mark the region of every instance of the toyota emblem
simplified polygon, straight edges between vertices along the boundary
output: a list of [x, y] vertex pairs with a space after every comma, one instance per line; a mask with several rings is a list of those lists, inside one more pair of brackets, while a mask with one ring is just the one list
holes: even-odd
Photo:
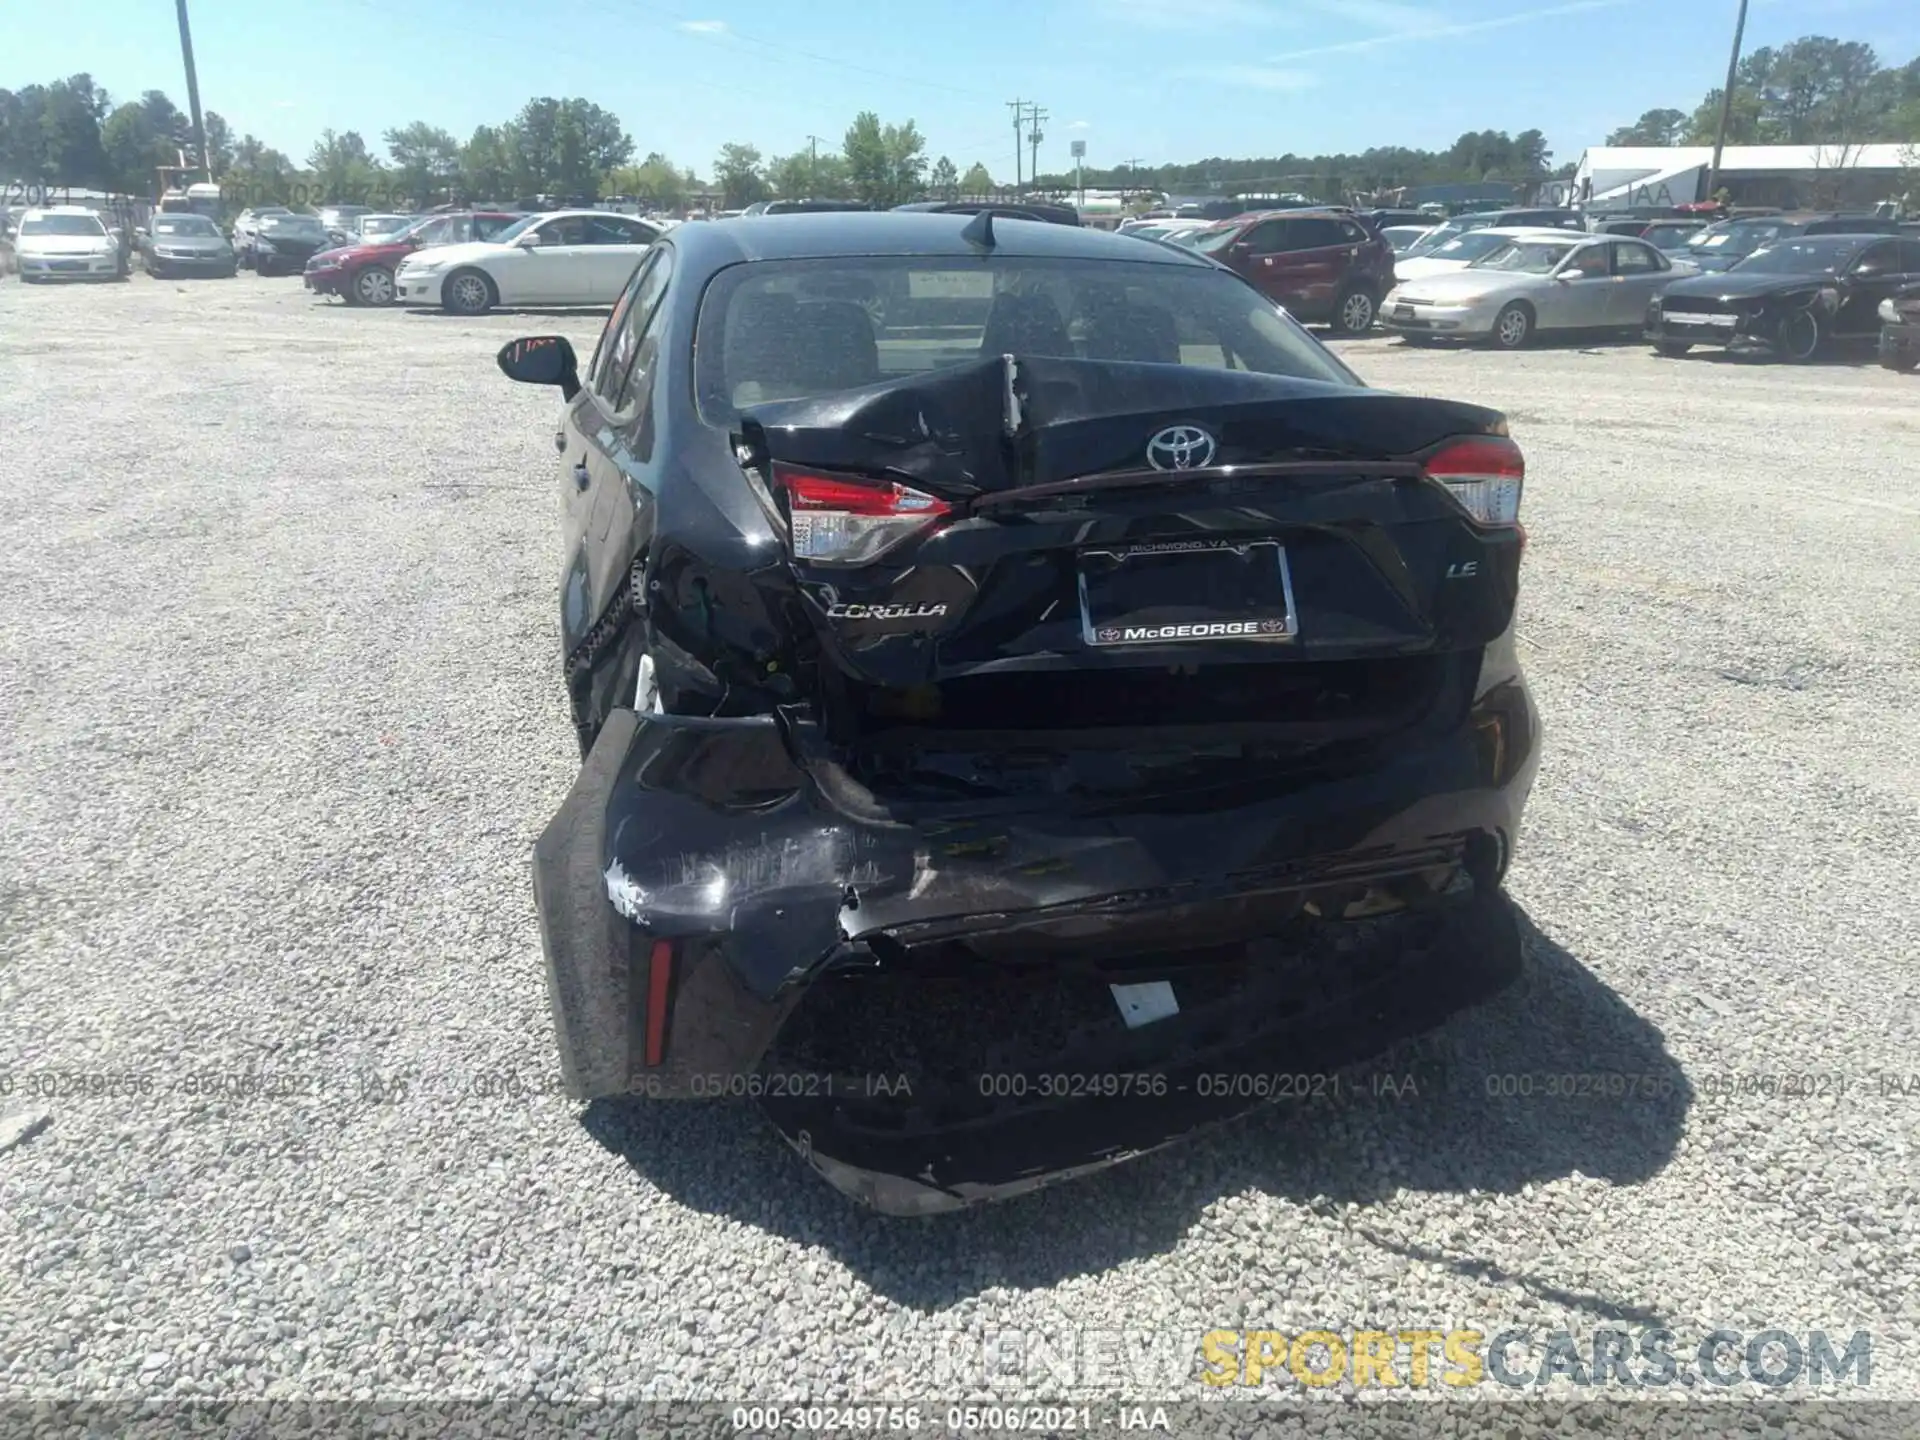
[[1149, 441], [1146, 452], [1148, 462], [1155, 469], [1164, 471], [1200, 468], [1210, 465], [1215, 455], [1216, 443], [1212, 435], [1198, 426], [1174, 425], [1159, 431]]

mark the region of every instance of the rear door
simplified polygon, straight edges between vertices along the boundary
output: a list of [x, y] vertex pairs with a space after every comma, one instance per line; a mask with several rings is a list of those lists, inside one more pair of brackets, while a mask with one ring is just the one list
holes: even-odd
[[673, 274], [673, 252], [664, 246], [644, 258], [618, 297], [600, 343], [582, 377], [582, 390], [570, 411], [569, 446], [562, 483], [569, 511], [568, 530], [580, 546], [583, 582], [592, 598], [593, 613], [600, 614], [629, 570], [632, 559], [650, 540], [659, 460], [655, 443], [655, 388], [666, 292]]

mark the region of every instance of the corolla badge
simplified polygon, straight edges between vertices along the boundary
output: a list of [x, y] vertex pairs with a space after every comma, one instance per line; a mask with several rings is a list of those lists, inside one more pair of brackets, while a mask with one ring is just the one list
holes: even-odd
[[1210, 466], [1216, 451], [1216, 441], [1210, 433], [1200, 427], [1191, 425], [1174, 425], [1161, 430], [1148, 442], [1146, 454], [1149, 465], [1158, 470], [1186, 470]]

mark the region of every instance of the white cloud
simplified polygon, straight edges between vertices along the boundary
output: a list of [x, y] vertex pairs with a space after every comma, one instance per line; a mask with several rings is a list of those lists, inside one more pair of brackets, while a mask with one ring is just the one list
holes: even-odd
[[677, 28], [686, 33], [708, 35], [726, 33], [728, 26], [724, 20], [687, 20], [678, 22]]
[[1086, 130], [1092, 128], [1091, 122], [1084, 120], [1076, 120], [1071, 122], [1067, 128], [1071, 130]]
[[1313, 72], [1257, 65], [1229, 65], [1195, 72], [1193, 76], [1196, 80], [1208, 76], [1231, 85], [1280, 92], [1291, 92], [1312, 88], [1318, 81]]
[[1315, 57], [1369, 50], [1416, 40], [1434, 40], [1481, 33], [1535, 22], [1560, 16], [1620, 7], [1630, 0], [1572, 0], [1568, 2], [1485, 20], [1450, 22], [1434, 17], [1432, 24], [1394, 29], [1385, 34], [1291, 51], [1270, 57], [1272, 63], [1279, 64]]

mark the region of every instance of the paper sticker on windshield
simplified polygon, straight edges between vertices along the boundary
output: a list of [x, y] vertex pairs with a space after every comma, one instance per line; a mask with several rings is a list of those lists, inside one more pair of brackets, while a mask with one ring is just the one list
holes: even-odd
[[993, 276], [990, 271], [949, 269], [936, 271], [910, 271], [908, 275], [910, 299], [924, 299], [992, 300], [993, 296]]

